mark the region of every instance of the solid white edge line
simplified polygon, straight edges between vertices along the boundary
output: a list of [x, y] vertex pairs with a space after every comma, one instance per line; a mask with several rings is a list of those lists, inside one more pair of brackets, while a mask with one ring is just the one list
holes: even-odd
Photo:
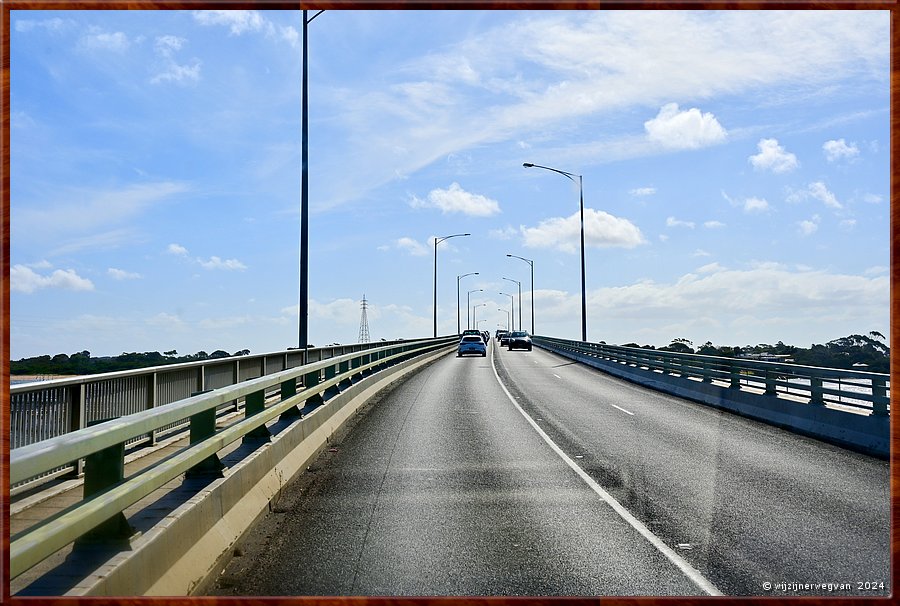
[[611, 406], [629, 415], [634, 416], [634, 413], [627, 410], [614, 404], [611, 404]]
[[500, 379], [494, 361], [493, 351], [491, 357], [492, 370], [498, 383], [510, 401], [526, 420], [560, 458], [602, 499], [621, 517], [664, 555], [703, 591], [712, 596], [721, 596], [725, 595], [688, 562], [670, 548], [612, 496], [608, 493], [564, 452], [521, 407], [512, 396]]

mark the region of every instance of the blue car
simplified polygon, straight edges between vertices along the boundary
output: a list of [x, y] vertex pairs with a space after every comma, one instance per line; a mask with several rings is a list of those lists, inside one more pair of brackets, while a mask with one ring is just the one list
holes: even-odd
[[477, 335], [464, 335], [459, 342], [457, 356], [458, 357], [469, 354], [477, 354], [483, 357], [486, 356], [486, 345], [482, 337], [476, 334]]

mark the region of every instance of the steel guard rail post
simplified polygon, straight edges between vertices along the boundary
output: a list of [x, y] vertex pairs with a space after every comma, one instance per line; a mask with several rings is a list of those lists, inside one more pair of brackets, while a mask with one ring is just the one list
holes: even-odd
[[889, 416], [889, 385], [890, 375], [886, 374], [797, 365], [792, 363], [771, 362], [644, 349], [583, 342], [542, 336], [533, 336], [534, 344], [553, 351], [598, 357], [608, 361], [659, 373], [697, 379], [704, 384], [722, 380], [732, 389], [739, 390], [744, 386], [760, 389], [763, 394], [773, 396], [778, 394], [805, 397], [809, 404], [816, 406], [839, 405], [876, 416]]
[[[173, 479], [197, 467], [228, 445], [262, 428], [269, 421], [333, 387], [340, 388], [352, 376], [371, 371], [374, 366], [392, 365], [401, 361], [455, 345], [457, 336], [390, 344], [343, 355], [249, 380], [242, 383], [199, 394], [168, 404], [115, 419], [10, 451], [10, 483], [15, 483], [40, 475], [46, 471], [110, 448], [174, 422], [188, 420], [197, 426], [197, 441], [153, 466], [115, 483], [109, 488], [78, 503], [10, 538], [10, 578], [14, 578]], [[294, 392], [286, 388], [278, 402], [264, 407], [245, 407], [245, 417], [211, 434], [208, 421], [202, 417], [223, 404], [242, 398], [259, 401], [269, 389], [291, 383], [300, 377], [319, 373], [335, 366], [339, 369], [332, 377]]]

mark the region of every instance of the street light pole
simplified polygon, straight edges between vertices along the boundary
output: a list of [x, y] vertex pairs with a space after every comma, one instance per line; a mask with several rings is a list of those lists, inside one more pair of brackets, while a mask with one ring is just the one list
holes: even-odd
[[501, 295], [510, 296], [511, 301], [510, 306], [510, 317], [509, 321], [510, 327], [510, 331], [515, 330], [515, 325], [514, 302], [514, 295], [506, 293], [500, 292]]
[[580, 192], [580, 217], [581, 269], [582, 311], [582, 341], [587, 342], [586, 321], [586, 299], [585, 276], [585, 256], [584, 233], [584, 215], [583, 192], [583, 176], [556, 169], [531, 163], [524, 163], [523, 166], [527, 168], [535, 167], [552, 171], [563, 175], [575, 182], [574, 177], [578, 177], [578, 181]]
[[481, 306], [485, 306], [488, 304], [484, 303], [481, 303], [474, 306], [473, 305], [472, 312], [473, 324], [476, 329], [477, 329], [477, 308]]
[[518, 320], [519, 330], [522, 330], [522, 319], [521, 312], [522, 314], [521, 297], [521, 282], [516, 280], [504, 277], [503, 279], [516, 283], [518, 288], [518, 298], [519, 316]]
[[513, 257], [524, 261], [530, 265], [531, 273], [531, 292], [530, 296], [531, 300], [531, 325], [532, 329], [531, 334], [533, 335], [535, 334], [534, 323], [534, 261], [529, 259], [514, 255], [510, 254], [507, 254], [507, 257]]
[[320, 11], [311, 18], [307, 18], [308, 10], [303, 10], [302, 82], [301, 107], [301, 214], [299, 262], [300, 266], [298, 312], [298, 348], [303, 351], [303, 363], [307, 363], [308, 335], [308, 268], [309, 264], [308, 255], [308, 29], [307, 25], [324, 11]]
[[[474, 275], [478, 275], [479, 272], [474, 272], [470, 273], [464, 274], [457, 277], [457, 306], [458, 326], [458, 330], [457, 334], [461, 334], [460, 329], [460, 279], [467, 276]], [[468, 323], [468, 316], [467, 318], [467, 325]], [[468, 301], [467, 304], [468, 307]]]
[[435, 236], [434, 243], [434, 293], [433, 306], [434, 332], [432, 336], [437, 337], [437, 245], [443, 241], [454, 237], [467, 236], [472, 235], [468, 233], [462, 234], [455, 234], [439, 238]]
[[483, 291], [483, 289], [474, 289], [467, 292], [467, 329], [471, 328], [470, 323], [471, 316], [469, 312], [470, 310], [470, 296], [471, 292], [476, 292]]
[[506, 328], [508, 332], [510, 329], [510, 318], [509, 311], [501, 308], [498, 308], [498, 310], [507, 314], [507, 323]]

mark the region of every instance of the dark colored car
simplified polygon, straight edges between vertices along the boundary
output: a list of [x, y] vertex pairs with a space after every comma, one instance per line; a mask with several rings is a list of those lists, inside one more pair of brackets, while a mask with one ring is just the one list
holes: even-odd
[[532, 348], [532, 343], [531, 338], [526, 331], [513, 331], [509, 336], [507, 343], [509, 350], [518, 349], [525, 349], [531, 352]]

